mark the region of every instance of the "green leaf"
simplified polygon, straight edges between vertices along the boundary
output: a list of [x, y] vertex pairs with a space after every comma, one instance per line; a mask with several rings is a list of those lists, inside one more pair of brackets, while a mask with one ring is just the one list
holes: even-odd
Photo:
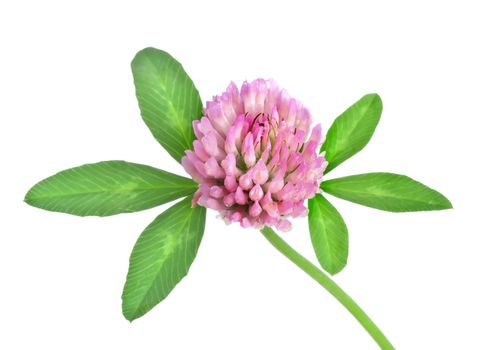
[[148, 166], [122, 161], [106, 161], [98, 163], [89, 164], [65, 170], [45, 179], [37, 184], [26, 194], [25, 201], [30, 205], [51, 211], [67, 213], [82, 216], [107, 216], [122, 213], [133, 212], [151, 208], [178, 198], [192, 194], [197, 188], [196, 184], [189, 179]]
[[204, 232], [206, 208], [199, 206], [191, 208], [191, 197], [187, 197], [158, 216], [141, 234], [132, 251], [127, 279], [122, 296], [123, 302], [123, 313], [126, 319], [131, 321], [142, 316], [165, 298], [175, 286], [187, 273], [195, 257]]
[[382, 102], [378, 94], [368, 94], [363, 97], [339, 116], [335, 120], [327, 133], [326, 138], [321, 150], [326, 152], [326, 159], [329, 163], [325, 173], [330, 171], [349, 158], [364, 148], [371, 138], [380, 119], [382, 108]]
[[343, 199], [370, 207], [387, 211], [396, 212], [427, 211], [432, 210], [439, 210], [453, 208], [448, 199], [440, 193], [406, 176], [389, 173], [367, 173], [334, 179], [322, 182], [321, 187], [324, 191], [330, 194]]
[[156, 139], [174, 159], [180, 162], [186, 149], [191, 149], [194, 137], [192, 121], [201, 117], [202, 105], [199, 94], [192, 81], [183, 68], [181, 64], [166, 52], [153, 48], [147, 48], [137, 53], [132, 62], [132, 69], [137, 97], [143, 119]]
[[340, 214], [332, 204], [325, 198], [321, 194], [317, 194], [314, 198], [309, 199], [308, 204], [309, 212], [308, 217], [309, 227], [312, 244], [319, 262], [324, 269], [331, 274], [335, 274], [339, 272], [346, 266], [348, 255], [348, 231], [345, 223]]

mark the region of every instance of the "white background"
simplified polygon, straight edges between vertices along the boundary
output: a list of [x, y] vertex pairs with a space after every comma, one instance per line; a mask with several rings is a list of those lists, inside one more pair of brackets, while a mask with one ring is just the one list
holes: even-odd
[[[378, 92], [385, 103], [382, 119], [369, 146], [327, 176], [332, 177], [371, 171], [387, 171], [406, 174], [444, 193], [454, 203], [454, 211], [400, 214], [387, 213], [332, 199], [350, 227], [350, 256], [347, 268], [334, 279], [369, 313], [398, 349], [479, 349], [478, 259], [479, 233], [477, 226], [479, 55], [479, 13], [472, 1], [401, 1], [302, 2], [270, 3], [244, 0], [229, 4], [224, 1], [161, 2], [39, 1], [3, 1], [0, 6], [1, 219], [0, 224], [0, 349], [376, 349], [375, 344], [357, 322], [324, 290], [272, 248], [258, 232], [225, 225], [209, 211], [204, 240], [189, 274], [163, 303], [141, 319], [129, 324], [121, 315], [121, 295], [131, 249], [142, 229], [167, 207], [107, 218], [82, 218], [37, 210], [22, 202], [25, 192], [36, 182], [60, 170], [85, 163], [118, 158], [151, 165], [184, 175], [182, 168], [157, 144], [140, 118], [129, 65], [135, 53], [148, 45], [164, 49], [184, 64], [205, 101], [223, 90], [229, 82], [270, 76], [311, 109], [315, 119], [327, 129], [337, 115], [367, 92]], [[305, 220], [295, 220], [293, 230], [284, 237], [309, 258], [314, 259]]]

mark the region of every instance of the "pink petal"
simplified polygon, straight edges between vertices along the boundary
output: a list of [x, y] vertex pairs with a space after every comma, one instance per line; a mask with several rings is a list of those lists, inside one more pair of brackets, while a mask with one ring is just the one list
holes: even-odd
[[292, 216], [295, 217], [303, 216], [303, 217], [307, 215], [308, 211], [308, 210], [301, 201], [300, 203], [295, 203], [293, 210]]
[[193, 142], [194, 152], [201, 161], [206, 161], [209, 157], [209, 155], [204, 148], [202, 144], [199, 140], [194, 140]]
[[233, 153], [229, 153], [221, 162], [221, 165], [227, 175], [236, 175], [238, 171], [238, 169], [236, 167], [236, 158]]
[[251, 172], [248, 172], [244, 174], [239, 178], [239, 185], [242, 189], [247, 190], [251, 189], [253, 185], [253, 180]]
[[244, 217], [242, 218], [240, 223], [241, 227], [246, 228], [248, 228], [252, 226], [252, 224], [248, 218], [246, 217]]
[[256, 185], [250, 190], [249, 195], [250, 199], [254, 201], [258, 201], [262, 199], [264, 194], [263, 190], [260, 185]]
[[217, 156], [220, 152], [218, 148], [217, 139], [214, 133], [215, 132], [208, 132], [201, 140], [201, 142], [206, 152], [211, 156]]
[[249, 207], [249, 215], [253, 217], [256, 217], [260, 215], [262, 211], [262, 209], [258, 201], [255, 201], [254, 204]]
[[290, 231], [292, 227], [291, 222], [287, 220], [284, 219], [280, 221], [276, 226], [278, 229], [279, 230], [283, 232]]
[[205, 164], [204, 168], [207, 175], [208, 176], [220, 179], [225, 177], [225, 173], [223, 169], [219, 166], [217, 161], [214, 157], [210, 157]]
[[215, 185], [211, 187], [209, 192], [210, 196], [211, 196], [218, 199], [223, 197], [226, 195], [226, 191], [224, 187]]
[[193, 179], [195, 181], [200, 184], [204, 179], [204, 177], [198, 171], [194, 166], [192, 162], [191, 162], [186, 156], [181, 159], [181, 163], [183, 167], [186, 171]]
[[230, 192], [235, 192], [238, 186], [236, 179], [236, 177], [231, 175], [227, 175], [225, 178], [224, 183], [225, 188]]
[[243, 142], [242, 147], [242, 152], [244, 160], [248, 168], [252, 167], [256, 162], [255, 152], [253, 144], [253, 136], [250, 131], [246, 136]]
[[290, 200], [286, 200], [278, 203], [278, 209], [281, 215], [290, 215], [293, 211], [294, 203]]
[[235, 193], [230, 193], [224, 197], [223, 200], [224, 205], [229, 208], [235, 204]]
[[248, 200], [248, 198], [246, 194], [244, 192], [239, 186], [236, 190], [235, 195], [235, 200], [237, 204], [242, 205], [246, 204]]
[[244, 216], [243, 211], [239, 209], [230, 213], [229, 217], [227, 218], [232, 222], [240, 222]]
[[239, 154], [239, 150], [241, 146], [241, 140], [243, 128], [245, 123], [243, 114], [237, 117], [237, 118], [230, 129], [229, 129], [226, 137], [225, 146], [225, 151], [228, 153], [232, 153], [235, 155]]
[[261, 158], [256, 164], [252, 170], [252, 177], [255, 184], [263, 185], [268, 179], [269, 175], [269, 173], [263, 160]]

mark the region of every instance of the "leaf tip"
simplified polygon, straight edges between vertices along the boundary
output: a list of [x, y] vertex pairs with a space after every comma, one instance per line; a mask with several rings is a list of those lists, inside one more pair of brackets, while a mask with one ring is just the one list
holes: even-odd
[[122, 313], [125, 319], [131, 323], [139, 317], [140, 317], [131, 312], [131, 309], [127, 308], [124, 301], [123, 300], [122, 307]]
[[364, 96], [367, 97], [368, 97], [381, 103], [382, 103], [382, 101], [380, 95], [378, 93], [372, 92], [373, 93], [369, 93]]
[[33, 190], [37, 186], [35, 185], [27, 191], [23, 199], [23, 201], [29, 205], [34, 206]]
[[450, 200], [444, 195], [438, 191], [436, 190], [432, 190], [437, 194], [437, 198], [434, 204], [435, 204], [435, 208], [430, 210], [441, 210], [454, 209], [452, 204]]
[[131, 325], [133, 322], [134, 321], [137, 319], [134, 317], [128, 317], [124, 315], [125, 318]]
[[443, 196], [444, 201], [443, 205], [443, 209], [445, 210], [450, 209], [454, 209], [453, 205], [447, 197]]
[[346, 256], [346, 260], [338, 264], [326, 264], [321, 261], [319, 261], [320, 264], [323, 269], [332, 276], [334, 276], [341, 272], [346, 266], [347, 264], [347, 258]]
[[336, 275], [344, 269], [345, 265], [343, 266], [342, 266], [338, 268], [331, 269], [328, 271], [329, 270], [325, 270], [332, 276]]
[[159, 56], [163, 56], [172, 57], [167, 52], [153, 47], [146, 47], [137, 52], [134, 57], [131, 63], [132, 68], [133, 67], [138, 63], [142, 62], [143, 59], [153, 56], [157, 55]]
[[136, 319], [137, 318], [130, 315], [126, 315], [124, 312], [123, 315], [124, 317], [130, 324], [133, 323], [134, 319], [135, 321]]
[[381, 116], [383, 108], [383, 103], [381, 98], [379, 94], [377, 93], [371, 93], [364, 96], [366, 97], [370, 100], [370, 104], [376, 108], [376, 112], [378, 119]]
[[377, 93], [371, 93], [367, 94], [362, 98], [371, 100], [371, 102], [376, 103], [382, 107], [382, 100], [379, 94]]
[[30, 191], [28, 191], [25, 195], [23, 199], [24, 202], [28, 204], [31, 204], [29, 203], [31, 199], [30, 198]]

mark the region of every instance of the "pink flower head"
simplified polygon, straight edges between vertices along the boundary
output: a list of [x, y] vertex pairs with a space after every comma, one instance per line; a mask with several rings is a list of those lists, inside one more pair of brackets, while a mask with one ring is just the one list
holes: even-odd
[[307, 215], [307, 209], [304, 205], [305, 200], [312, 197], [318, 192], [323, 173], [327, 165], [324, 154], [318, 154], [318, 149], [322, 142], [321, 125], [317, 125], [309, 132], [312, 123], [310, 112], [298, 101], [290, 97], [285, 90], [280, 90], [274, 81], [258, 79], [250, 83], [244, 82], [240, 92], [235, 84], [231, 83], [223, 94], [206, 103], [202, 118], [193, 122], [194, 132], [197, 138], [193, 143], [194, 150], [188, 150], [182, 160], [182, 164], [185, 169], [200, 186], [193, 199], [193, 205], [199, 205], [219, 211], [226, 222], [240, 222], [241, 226], [260, 228], [265, 225], [272, 226], [284, 231], [290, 229], [291, 225], [287, 218]]

